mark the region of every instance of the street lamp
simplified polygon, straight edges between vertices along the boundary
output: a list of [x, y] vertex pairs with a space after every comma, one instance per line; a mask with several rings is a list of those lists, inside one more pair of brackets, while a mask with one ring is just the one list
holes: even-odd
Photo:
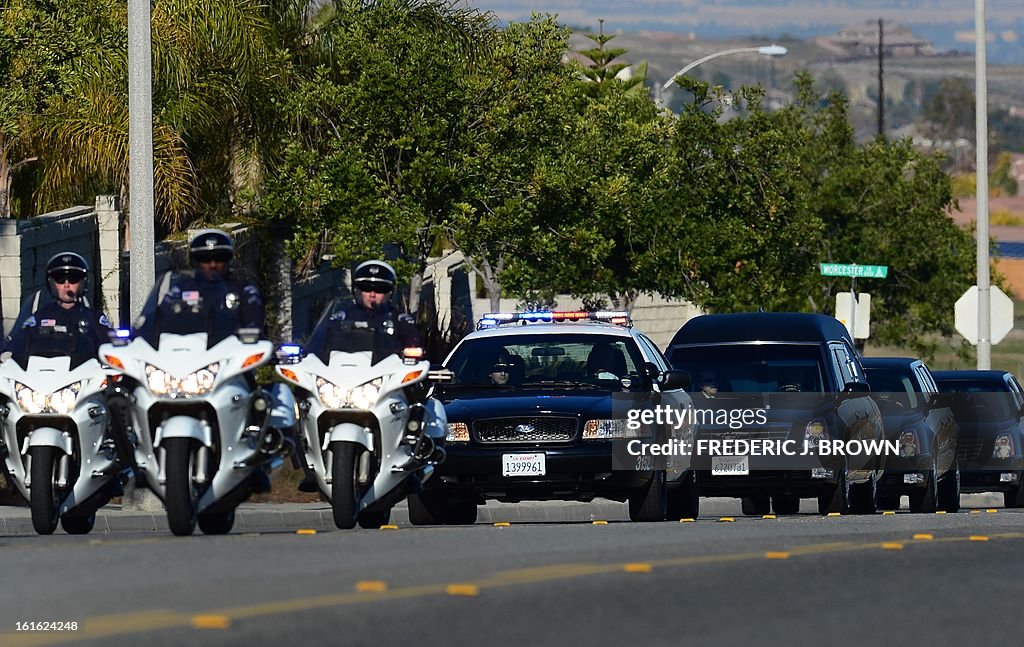
[[723, 56], [741, 53], [756, 53], [762, 55], [774, 57], [780, 57], [788, 54], [788, 49], [783, 46], [773, 44], [765, 46], [755, 47], [736, 48], [720, 51], [709, 55], [692, 62], [684, 67], [671, 77], [662, 87], [662, 91], [667, 90], [674, 82], [677, 77], [682, 76], [694, 68], [712, 59]]

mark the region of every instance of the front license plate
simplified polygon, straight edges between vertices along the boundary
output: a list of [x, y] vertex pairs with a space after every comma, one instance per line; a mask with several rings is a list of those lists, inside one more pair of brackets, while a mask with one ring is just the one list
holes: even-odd
[[539, 453], [515, 454], [503, 454], [502, 460], [503, 466], [502, 472], [503, 476], [542, 476], [546, 474], [546, 458], [544, 453], [538, 452]]
[[712, 475], [732, 476], [749, 475], [749, 456], [722, 456], [720, 457], [713, 457], [712, 471]]

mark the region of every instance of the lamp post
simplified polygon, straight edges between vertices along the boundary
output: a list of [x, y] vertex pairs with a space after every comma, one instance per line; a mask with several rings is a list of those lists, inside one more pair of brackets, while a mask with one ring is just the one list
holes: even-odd
[[989, 255], [988, 155], [987, 104], [987, 62], [986, 13], [985, 0], [975, 0], [976, 72], [976, 166], [977, 226], [976, 230], [977, 256], [978, 320], [977, 370], [987, 370], [991, 368], [991, 297]]
[[765, 46], [737, 48], [723, 50], [709, 55], [692, 62], [684, 67], [671, 77], [662, 87], [662, 91], [667, 90], [674, 82], [677, 77], [682, 76], [694, 68], [708, 61], [719, 57], [724, 56], [742, 53], [755, 53], [762, 55], [773, 57], [778, 57], [786, 55], [789, 51], [786, 47], [773, 44]]
[[129, 323], [141, 311], [154, 282], [154, 227], [152, 109], [151, 13], [149, 0], [128, 0], [129, 120], [129, 185], [130, 277], [130, 304]]

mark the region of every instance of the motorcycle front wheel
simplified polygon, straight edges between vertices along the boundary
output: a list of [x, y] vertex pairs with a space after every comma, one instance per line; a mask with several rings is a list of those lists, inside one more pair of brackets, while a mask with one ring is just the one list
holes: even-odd
[[357, 475], [356, 462], [361, 446], [351, 442], [339, 441], [331, 444], [331, 449], [333, 453], [331, 498], [334, 521], [338, 529], [349, 529], [354, 528], [357, 522], [357, 509], [362, 493], [356, 482]]
[[165, 503], [169, 528], [174, 535], [183, 536], [191, 535], [194, 531], [196, 521], [194, 491], [192, 476], [192, 463], [193, 457], [192, 440], [188, 438], [166, 438], [162, 444], [165, 450], [165, 472], [166, 476], [165, 489]]
[[31, 448], [31, 480], [30, 497], [31, 515], [33, 527], [38, 534], [45, 535], [52, 534], [57, 527], [59, 511], [58, 504], [58, 494], [55, 484], [55, 471], [59, 460], [62, 454], [58, 448], [51, 446], [39, 446]]

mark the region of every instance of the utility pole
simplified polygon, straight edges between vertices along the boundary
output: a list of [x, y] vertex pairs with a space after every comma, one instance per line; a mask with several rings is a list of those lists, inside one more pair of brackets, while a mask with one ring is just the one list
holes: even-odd
[[154, 239], [153, 143], [151, 23], [150, 0], [128, 0], [129, 124], [129, 187], [130, 279], [130, 322], [140, 313], [155, 280]]
[[884, 109], [885, 103], [884, 80], [884, 36], [883, 19], [879, 18], [878, 21], [878, 105], [877, 109], [878, 129], [878, 135], [884, 138], [885, 130]]
[[977, 245], [978, 323], [977, 370], [987, 370], [991, 369], [991, 301], [989, 255], [989, 235], [987, 115], [987, 48], [985, 0], [975, 0], [976, 66], [976, 147]]

